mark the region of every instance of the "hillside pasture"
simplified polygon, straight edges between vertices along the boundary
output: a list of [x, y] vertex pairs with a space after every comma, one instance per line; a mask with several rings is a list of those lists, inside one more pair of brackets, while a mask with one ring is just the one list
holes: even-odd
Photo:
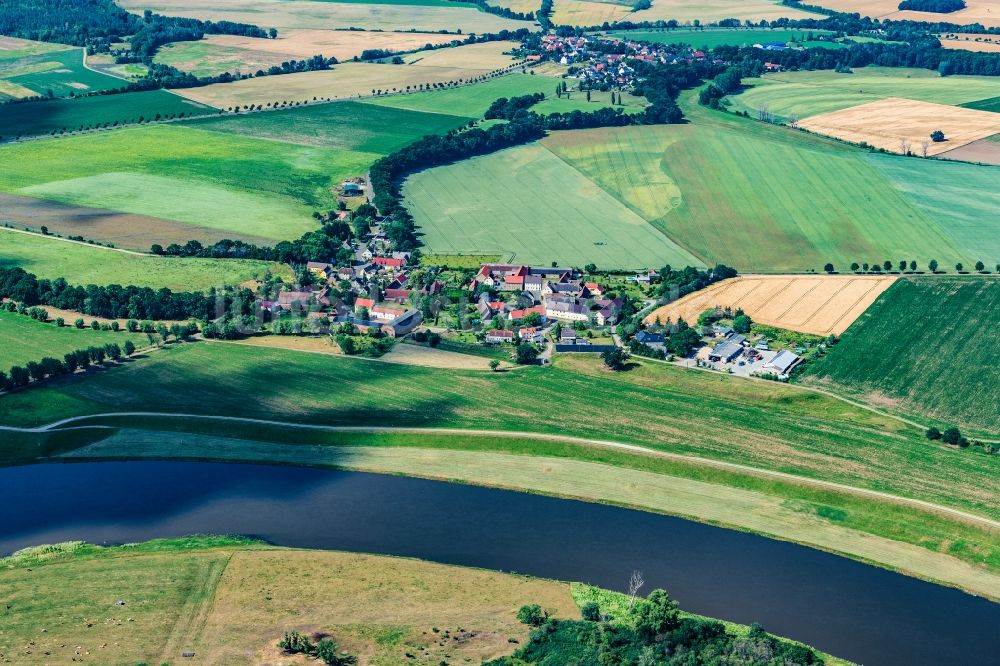
[[855, 13], [877, 19], [890, 19], [896, 21], [922, 21], [932, 23], [943, 21], [959, 25], [968, 25], [978, 23], [987, 27], [1000, 26], [1000, 2], [996, 0], [966, 0], [966, 8], [946, 14], [898, 9], [899, 2], [895, 0], [824, 0], [822, 7], [840, 12]]
[[840, 74], [830, 70], [785, 72], [765, 75], [757, 79], [745, 79], [743, 84], [749, 87], [740, 94], [728, 97], [734, 110], [745, 111], [755, 117], [760, 109], [765, 108], [780, 121], [805, 118], [894, 97], [948, 105], [963, 105], [980, 100], [1000, 96], [1000, 81], [995, 77], [971, 76], [956, 76], [942, 77], [935, 71], [923, 69], [867, 67], [855, 69], [852, 74]]
[[84, 65], [84, 49], [65, 47], [61, 50], [40, 50], [31, 46], [20, 49], [8, 49], [7, 54], [31, 54], [18, 57], [0, 57], [0, 86], [21, 88], [30, 92], [18, 97], [43, 96], [66, 97], [122, 87], [123, 82], [119, 79], [87, 69]]
[[822, 30], [750, 28], [677, 28], [679, 29], [609, 31], [608, 35], [616, 38], [663, 44], [686, 44], [696, 48], [713, 48], [724, 45], [735, 46], [750, 46], [757, 43], [776, 42], [804, 42], [811, 37], [816, 36], [834, 34], [829, 31]]
[[[561, 113], [569, 113], [575, 111], [592, 112], [602, 108], [611, 107], [611, 93], [595, 90], [590, 92], [590, 101], [587, 100], [587, 93], [582, 91], [570, 91], [558, 98], [550, 94], [546, 99], [532, 107], [533, 111], [540, 114]], [[640, 113], [650, 104], [644, 97], [629, 95], [620, 95], [621, 104], [615, 104], [613, 108], [620, 109], [628, 114]]]
[[[146, 252], [150, 250], [151, 238], [165, 247], [171, 243], [183, 244], [195, 237], [203, 242], [213, 242], [233, 236], [230, 232], [187, 224], [166, 219], [126, 213], [108, 209], [79, 206], [38, 198], [6, 194], [0, 194], [0, 224], [10, 225], [18, 229], [27, 229], [39, 233], [44, 226], [50, 234], [66, 237], [81, 236], [87, 240], [99, 239], [103, 243], [112, 243], [115, 247]], [[270, 239], [248, 236], [244, 240], [261, 244], [271, 244]]]
[[282, 33], [276, 40], [230, 35], [210, 35], [199, 41], [179, 42], [161, 47], [154, 60], [200, 76], [216, 75], [225, 72], [252, 73], [287, 61], [306, 59], [318, 54], [344, 61], [360, 55], [366, 49], [381, 49], [393, 51], [407, 51], [423, 47], [428, 44], [444, 44], [456, 39], [455, 35], [400, 32], [379, 32], [319, 30], [293, 30]]
[[[472, 47], [457, 47], [405, 56], [406, 64], [396, 65], [386, 63], [352, 62], [343, 63], [330, 70], [298, 73], [271, 77], [252, 78], [230, 83], [222, 83], [180, 91], [189, 99], [220, 108], [291, 101], [307, 102], [316, 99], [351, 99], [389, 93], [400, 93], [418, 89], [422, 85], [463, 83], [484, 75], [493, 70], [513, 64], [513, 59], [496, 51], [485, 55], [482, 50], [466, 52], [461, 50]], [[469, 62], [463, 62], [463, 53], [469, 53]]]
[[992, 341], [1000, 324], [1000, 280], [992, 277], [936, 277], [932, 278], [901, 278], [843, 335], [840, 342], [806, 368], [800, 381], [812, 385], [826, 387], [871, 401], [890, 409], [933, 419], [944, 426], [956, 424], [966, 430], [995, 437], [1000, 429], [1000, 381], [997, 358]]
[[459, 30], [464, 34], [496, 33], [503, 29], [514, 30], [523, 27], [531, 27], [531, 23], [506, 19], [480, 11], [475, 5], [437, 0], [411, 0], [407, 2], [328, 2], [304, 0], [125, 0], [120, 5], [133, 12], [141, 14], [144, 9], [150, 9], [159, 14], [215, 21], [226, 20], [247, 23], [267, 28], [276, 27], [280, 34], [293, 29], [342, 29], [358, 27], [368, 30], [437, 32], [443, 30], [454, 33]]
[[580, 265], [592, 262], [603, 268], [638, 268], [665, 265], [700, 265], [700, 261], [677, 246], [593, 183], [540, 145], [530, 144], [411, 175], [402, 188], [407, 205], [421, 229], [427, 253], [498, 253], [516, 262], [543, 264], [555, 261], [563, 264]]
[[[909, 152], [921, 156], [933, 156], [1000, 132], [1000, 114], [914, 100], [891, 97], [886, 99], [799, 120], [798, 126], [806, 130], [854, 143], [865, 143], [880, 149], [901, 154]], [[934, 142], [930, 139], [931, 133], [939, 130], [944, 132], [946, 141]]]
[[757, 323], [789, 330], [818, 335], [842, 334], [895, 281], [896, 277], [840, 276], [761, 276], [749, 275], [722, 281], [656, 309], [644, 319], [646, 324], [675, 322], [681, 319], [693, 324], [704, 310], [719, 307], [732, 310], [742, 309]]
[[[163, 124], [49, 140], [20, 143], [0, 148], [0, 159], [18, 161], [22, 167], [0, 173], [0, 190], [79, 206], [96, 207], [179, 222], [222, 231], [237, 239], [241, 234], [278, 240], [294, 238], [317, 226], [311, 212], [336, 206], [330, 187], [348, 177], [361, 175], [378, 155], [358, 152], [303, 146], [228, 133], [205, 131], [177, 124]], [[149, 243], [156, 242], [155, 230], [150, 230]]]
[[122, 94], [0, 105], [0, 136], [4, 140], [23, 137], [56, 134], [93, 128], [99, 125], [108, 127], [139, 123], [140, 119], [151, 120], [159, 116], [166, 118], [214, 113], [215, 109], [162, 90], [154, 90]]
[[465, 124], [471, 117], [422, 112], [343, 101], [329, 104], [312, 105], [259, 113], [194, 120], [185, 125], [202, 130], [252, 137], [326, 149], [334, 149], [374, 154], [387, 154], [428, 134], [441, 134]]
[[454, 88], [362, 99], [365, 104], [478, 118], [482, 116], [493, 101], [502, 97], [509, 97], [538, 93], [549, 94], [554, 90], [556, 83], [551, 77], [513, 73], [473, 84]]
[[[45, 323], [34, 320], [28, 316], [0, 311], [0, 370], [5, 372], [14, 365], [23, 365], [30, 361], [40, 361], [43, 356], [50, 356], [61, 360], [66, 353], [79, 349], [111, 343], [124, 344], [125, 340], [130, 340], [138, 347], [143, 347], [149, 344], [146, 334], [137, 334], [124, 331], [95, 331], [89, 328], [77, 329], [72, 325], [75, 320], [67, 320], [64, 327], [57, 326], [54, 320], [55, 316], [50, 313], [51, 320]], [[84, 317], [89, 324], [90, 318]]]
[[247, 280], [262, 278], [267, 270], [284, 275], [288, 273], [287, 269], [269, 262], [246, 260], [170, 258], [128, 253], [92, 245], [44, 237], [34, 234], [20, 233], [0, 228], [0, 268], [18, 267], [47, 279], [65, 278], [72, 284], [115, 284], [157, 288], [165, 287], [177, 291], [203, 290], [226, 285], [236, 285]]
[[[399, 663], [405, 650], [418, 651], [429, 665], [447, 659], [479, 663], [515, 650], [508, 638], [526, 642], [529, 628], [515, 619], [518, 606], [539, 602], [561, 619], [580, 617], [567, 583], [401, 558], [326, 551], [279, 549], [237, 538], [193, 537], [106, 548], [72, 544], [31, 552], [1, 562], [0, 581], [14, 610], [6, 614], [0, 652], [19, 655], [28, 641], [58, 664], [80, 659], [87, 652], [100, 655], [99, 663], [161, 663], [180, 654], [180, 648], [193, 650], [205, 664], [308, 663], [285, 655], [276, 646], [285, 630], [328, 632], [342, 648], [366, 660], [361, 663]], [[115, 600], [109, 589], [128, 599], [128, 619], [84, 623], [77, 618], [104, 617]], [[442, 645], [431, 626], [463, 638]], [[37, 632], [42, 623], [48, 631]]]
[[[822, 139], [731, 116], [706, 115], [703, 122], [679, 126], [632, 127], [553, 133], [541, 143], [706, 264], [725, 263], [745, 272], [818, 271], [829, 261], [841, 270], [856, 262], [912, 257], [923, 263], [934, 256], [945, 265], [967, 259], [949, 232], [950, 215], [938, 220], [923, 211], [880, 172], [881, 163], [866, 160], [865, 155]], [[959, 191], [969, 186], [956, 180], [952, 185]], [[980, 231], [983, 243], [989, 241], [987, 228]]]

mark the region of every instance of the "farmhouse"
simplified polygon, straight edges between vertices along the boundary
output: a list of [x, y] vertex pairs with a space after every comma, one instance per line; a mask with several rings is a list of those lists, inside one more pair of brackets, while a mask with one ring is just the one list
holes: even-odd
[[590, 311], [584, 306], [574, 303], [568, 302], [550, 301], [545, 304], [545, 315], [550, 318], [571, 321], [585, 321], [589, 320]]
[[485, 341], [490, 344], [508, 343], [513, 342], [514, 332], [506, 330], [491, 330], [486, 333]]
[[521, 340], [524, 340], [532, 343], [539, 344], [544, 341], [544, 337], [541, 331], [534, 327], [523, 327], [518, 330], [518, 335]]
[[404, 267], [406, 263], [406, 259], [391, 257], [376, 257], [371, 261], [377, 266], [393, 269], [400, 269]]
[[635, 340], [642, 344], [653, 347], [657, 346], [663, 346], [666, 341], [662, 333], [652, 333], [641, 329], [635, 336]]
[[397, 308], [379, 305], [370, 308], [370, 313], [373, 318], [380, 321], [394, 321], [404, 315], [407, 311]]
[[509, 319], [512, 321], [519, 321], [532, 314], [539, 314], [544, 322], [546, 313], [544, 306], [532, 306], [534, 307], [512, 310], [509, 315]]
[[335, 274], [336, 270], [331, 264], [320, 262], [307, 262], [307, 269], [316, 277], [324, 282], [328, 280]]
[[727, 363], [732, 361], [740, 355], [743, 351], [743, 342], [746, 338], [741, 335], [735, 335], [722, 342], [714, 346], [710, 351], [708, 355], [710, 361]]
[[784, 350], [775, 355], [769, 362], [765, 364], [765, 368], [774, 370], [780, 375], [787, 375], [802, 359], [798, 356], [790, 351]]

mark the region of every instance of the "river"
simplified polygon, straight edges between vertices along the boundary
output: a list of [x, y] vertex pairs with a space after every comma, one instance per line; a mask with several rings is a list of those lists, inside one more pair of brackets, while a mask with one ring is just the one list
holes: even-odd
[[801, 546], [666, 516], [595, 504], [411, 478], [308, 468], [193, 462], [94, 462], [70, 464], [46, 464], [0, 469], [0, 554], [28, 546], [72, 540], [115, 544], [199, 533], [254, 535], [277, 545], [389, 554], [588, 583], [621, 590], [633, 569], [643, 572], [646, 591], [662, 586], [689, 611], [743, 623], [760, 622], [766, 629], [866, 665], [949, 666], [1000, 664], [1000, 604]]

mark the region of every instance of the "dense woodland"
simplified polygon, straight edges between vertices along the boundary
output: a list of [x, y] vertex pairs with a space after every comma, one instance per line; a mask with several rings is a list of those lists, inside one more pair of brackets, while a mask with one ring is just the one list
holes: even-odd
[[932, 12], [939, 13], [948, 13], [960, 10], [966, 8], [966, 4], [964, 0], [902, 0], [897, 7], [901, 10], [906, 10]]

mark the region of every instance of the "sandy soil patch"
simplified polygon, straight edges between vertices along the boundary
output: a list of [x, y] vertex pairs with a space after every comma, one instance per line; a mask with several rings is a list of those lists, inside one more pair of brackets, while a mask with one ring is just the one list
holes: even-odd
[[946, 14], [912, 11], [900, 11], [898, 8], [899, 0], [825, 0], [821, 5], [826, 8], [848, 13], [856, 13], [874, 18], [889, 18], [896, 20], [924, 21], [933, 23], [944, 21], [960, 25], [979, 23], [987, 27], [1000, 25], [1000, 0], [967, 0], [967, 7], [962, 10]]
[[996, 52], [1000, 51], [1000, 36], [996, 35], [959, 33], [951, 33], [938, 36], [943, 48], [950, 49], [957, 49], [981, 52]]
[[409, 64], [400, 65], [353, 62], [343, 63], [330, 70], [247, 79], [235, 82], [188, 89], [177, 92], [192, 100], [221, 109], [237, 105], [262, 104], [277, 101], [301, 101], [354, 98], [373, 95], [373, 91], [404, 91], [409, 87], [441, 83], [465, 82], [483, 75], [489, 71], [516, 63], [508, 56], [489, 55], [481, 50], [464, 51], [476, 45], [408, 55], [406, 59]]
[[[815, 116], [799, 121], [799, 126], [810, 131], [855, 143], [864, 142], [891, 152], [903, 153], [904, 144], [915, 155], [936, 155], [1000, 132], [1000, 114], [959, 107], [893, 97]], [[930, 134], [937, 130], [943, 131], [947, 140], [939, 143], [930, 142]]]
[[679, 318], [694, 324], [701, 312], [714, 307], [741, 308], [756, 322], [790, 330], [820, 335], [841, 334], [895, 281], [896, 277], [841, 275], [832, 276], [743, 276], [723, 281], [659, 308], [646, 317], [646, 323], [675, 321]]
[[307, 58], [318, 54], [344, 61], [359, 55], [366, 49], [383, 49], [395, 51], [405, 51], [421, 48], [428, 44], [445, 44], [459, 37], [452, 35], [399, 32], [370, 32], [318, 30], [292, 30], [283, 32], [275, 40], [229, 35], [219, 35], [207, 36], [204, 41], [210, 44], [278, 55], [278, 65], [282, 60]]
[[1000, 134], [992, 137], [976, 141], [938, 155], [942, 159], [956, 160], [1000, 166]]

